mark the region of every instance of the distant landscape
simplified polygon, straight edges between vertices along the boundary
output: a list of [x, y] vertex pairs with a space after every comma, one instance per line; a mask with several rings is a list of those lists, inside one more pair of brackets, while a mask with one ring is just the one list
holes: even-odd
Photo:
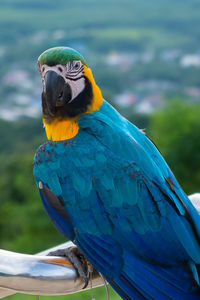
[[200, 62], [200, 48], [199, 44], [200, 36], [199, 22], [200, 18], [200, 3], [196, 0], [185, 1], [159, 0], [146, 1], [120, 0], [99, 1], [89, 0], [83, 1], [79, 0], [71, 1], [58, 0], [54, 3], [47, 0], [42, 1], [36, 0], [0, 0], [0, 61], [1, 65], [0, 74], [0, 117], [9, 120], [16, 120], [22, 115], [33, 117], [38, 116], [40, 109], [40, 98], [41, 86], [36, 64], [37, 58], [41, 52], [50, 47], [61, 45], [71, 46], [82, 52], [95, 74], [96, 79], [103, 91], [104, 97], [115, 103], [123, 108], [129, 106], [139, 112], [148, 113], [164, 105], [165, 99], [170, 97], [179, 96], [186, 98], [190, 101], [200, 101], [200, 78], [199, 74]]
[[[37, 71], [37, 58], [46, 48], [63, 45], [73, 47], [82, 53], [93, 72], [95, 78], [103, 93], [105, 99], [112, 103], [124, 116], [141, 128], [152, 138], [169, 164], [181, 185], [188, 194], [200, 191], [200, 42], [200, 2], [196, 0], [175, 1], [169, 0], [100, 0], [59, 0], [55, 1], [43, 0], [0, 0], [0, 138], [0, 248], [20, 252], [35, 253], [66, 240], [56, 231], [45, 213], [41, 203], [32, 173], [33, 156], [38, 146], [46, 140], [41, 120], [41, 111], [40, 96], [42, 87], [40, 77]], [[91, 299], [90, 292], [71, 296], [60, 296], [59, 299]], [[105, 291], [100, 288], [96, 293], [96, 300], [105, 298]], [[34, 299], [30, 296], [16, 296], [7, 297], [14, 300]], [[113, 292], [110, 299], [120, 299]], [[50, 297], [40, 297], [44, 299], [54, 299]]]

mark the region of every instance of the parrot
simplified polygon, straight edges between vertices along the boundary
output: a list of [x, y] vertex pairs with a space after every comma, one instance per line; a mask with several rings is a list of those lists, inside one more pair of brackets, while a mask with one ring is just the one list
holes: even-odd
[[38, 67], [42, 80], [42, 93], [41, 97], [42, 119], [47, 138], [46, 142], [38, 148], [34, 158], [33, 172], [43, 205], [48, 215], [58, 230], [75, 244], [75, 248], [60, 252], [61, 257], [65, 253], [74, 264], [79, 274], [85, 281], [87, 286], [87, 271], [83, 262], [85, 259], [97, 270], [114, 289], [122, 299], [129, 300], [153, 299], [160, 300], [191, 300], [200, 299], [200, 216], [181, 187], [159, 151], [144, 131], [139, 129], [125, 118], [110, 104], [104, 99], [91, 71], [84, 58], [79, 52], [72, 48], [63, 46], [48, 49], [41, 54], [38, 59]]

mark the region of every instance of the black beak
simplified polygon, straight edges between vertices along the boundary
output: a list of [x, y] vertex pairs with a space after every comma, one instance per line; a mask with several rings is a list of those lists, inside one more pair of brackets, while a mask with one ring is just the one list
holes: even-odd
[[65, 82], [64, 78], [53, 71], [47, 71], [44, 78], [45, 83], [44, 87], [44, 91], [43, 91], [47, 106], [50, 108], [61, 107], [68, 103], [71, 99], [72, 98], [72, 94], [71, 89], [68, 83]]

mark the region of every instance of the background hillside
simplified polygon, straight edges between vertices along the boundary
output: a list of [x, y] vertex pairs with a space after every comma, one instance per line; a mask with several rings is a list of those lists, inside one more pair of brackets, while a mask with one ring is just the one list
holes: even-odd
[[[200, 47], [200, 2], [196, 0], [175, 1], [169, 0], [100, 0], [59, 0], [55, 1], [43, 0], [0, 0], [0, 7], [0, 156], [0, 248], [22, 252], [33, 253], [66, 241], [63, 237], [56, 231], [46, 215], [40, 201], [32, 173], [32, 163], [34, 154], [38, 146], [46, 140], [40, 117], [40, 105], [41, 83], [37, 68], [37, 58], [46, 48], [62, 45], [70, 46], [80, 51], [93, 71], [96, 81], [101, 88], [105, 99], [112, 103], [121, 113], [138, 126], [145, 129], [148, 134], [158, 146], [186, 193], [198, 192], [200, 188]], [[58, 299], [91, 299], [89, 292], [77, 295], [61, 297]], [[96, 293], [96, 299], [104, 299], [105, 292], [100, 288]], [[7, 299], [32, 299], [32, 296], [21, 296], [15, 295]], [[113, 293], [111, 299], [120, 299]], [[46, 299], [53, 299], [50, 297], [40, 297]]]
[[[200, 15], [200, 2], [196, 0], [177, 1], [167, 0], [138, 1], [130, 0], [104, 0], [100, 1], [90, 0], [59, 0], [55, 2], [46, 0], [42, 1], [24, 0], [0, 0], [0, 86], [0, 116], [5, 119], [14, 120], [22, 115], [31, 116], [37, 116], [40, 109], [40, 93], [41, 89], [40, 80], [37, 73], [36, 61], [39, 54], [47, 48], [59, 45], [68, 45], [81, 51], [94, 71], [96, 79], [103, 91], [105, 97], [123, 106], [130, 104], [139, 112], [150, 112], [163, 104], [165, 96], [170, 97], [176, 95], [195, 101], [199, 101], [200, 93], [199, 87], [200, 83], [199, 69], [200, 65], [200, 49], [199, 45], [200, 33], [199, 25]], [[12, 110], [8, 109], [12, 104]]]

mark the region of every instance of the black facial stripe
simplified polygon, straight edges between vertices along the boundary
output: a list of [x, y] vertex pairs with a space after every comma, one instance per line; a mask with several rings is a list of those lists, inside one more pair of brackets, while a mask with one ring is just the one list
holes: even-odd
[[81, 70], [83, 70], [83, 66], [81, 66], [78, 70], [74, 70], [68, 71], [71, 73], [75, 73]]
[[73, 81], [76, 81], [80, 79], [86, 77], [83, 75], [77, 78], [73, 78], [68, 76], [65, 76], [65, 78]]
[[83, 68], [82, 68], [78, 71], [73, 71], [67, 73], [71, 76], [76, 76], [83, 71]]
[[79, 75], [82, 71], [75, 73], [67, 73], [66, 77], [67, 76], [72, 77], [75, 77]]

